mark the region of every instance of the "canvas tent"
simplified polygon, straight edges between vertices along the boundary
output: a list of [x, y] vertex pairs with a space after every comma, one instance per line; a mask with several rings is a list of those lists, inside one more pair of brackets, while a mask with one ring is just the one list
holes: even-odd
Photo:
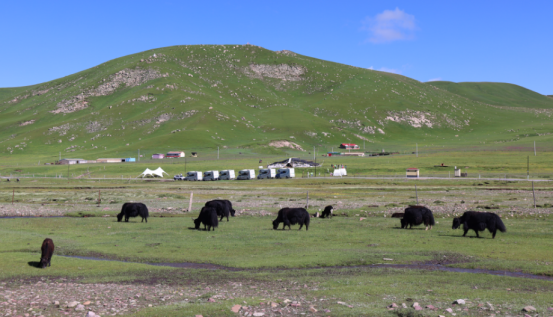
[[162, 173], [169, 174], [159, 167], [155, 170], [151, 170], [147, 168], [146, 169], [143, 173], [138, 176], [138, 177], [142, 177], [142, 178], [150, 176], [151, 177], [164, 177]]

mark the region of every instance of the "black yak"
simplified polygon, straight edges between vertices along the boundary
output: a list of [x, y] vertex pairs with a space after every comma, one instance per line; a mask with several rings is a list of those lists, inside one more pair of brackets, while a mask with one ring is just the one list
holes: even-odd
[[273, 229], [276, 230], [281, 222], [284, 223], [283, 231], [287, 225], [291, 229], [290, 225], [300, 224], [299, 230], [301, 230], [304, 224], [307, 232], [309, 226], [310, 220], [310, 216], [308, 212], [303, 208], [282, 208], [278, 213], [277, 219], [273, 220]]
[[204, 206], [206, 207], [203, 207], [199, 214], [198, 218], [193, 220], [195, 225], [195, 229], [200, 229], [200, 224], [204, 223], [204, 230], [205, 230], [207, 226], [207, 231], [210, 231], [212, 227], [214, 232], [216, 227], [218, 227], [218, 217], [216, 209], [212, 207]]
[[128, 221], [130, 217], [134, 217], [141, 216], [142, 220], [141, 222], [147, 221], [147, 219], [149, 216], [148, 208], [142, 203], [125, 203], [122, 207], [121, 214], [120, 212], [117, 216], [118, 223], [119, 222], [121, 221], [124, 216], [125, 218], [125, 222], [129, 222]]
[[213, 200], [205, 203], [205, 206], [215, 208], [218, 216], [220, 216], [220, 220], [218, 221], [222, 221], [225, 216], [229, 222], [229, 213], [233, 218], [235, 215], [235, 211], [232, 207], [232, 203], [228, 200]]
[[425, 224], [426, 228], [425, 230], [428, 230], [429, 225], [432, 230], [432, 226], [436, 224], [431, 210], [423, 206], [411, 206], [406, 208], [402, 219], [401, 220], [401, 227], [406, 229], [407, 227], [412, 228], [413, 225], [419, 225], [423, 223]]
[[51, 266], [51, 259], [54, 252], [54, 244], [52, 239], [48, 238], [46, 238], [43, 242], [41, 249], [41, 253], [40, 266], [42, 268], [46, 268], [47, 266]]
[[332, 218], [333, 212], [333, 208], [330, 204], [328, 207], [327, 205], [321, 215], [321, 218]]
[[394, 213], [390, 216], [393, 218], [402, 218], [404, 217], [404, 213]]
[[495, 237], [497, 230], [502, 232], [506, 232], [506, 228], [501, 219], [498, 215], [494, 213], [486, 212], [466, 211], [461, 217], [453, 219], [452, 229], [456, 229], [463, 225], [464, 232], [463, 236], [466, 236], [467, 232], [471, 229], [475, 231], [477, 237], [479, 237], [478, 231], [483, 231], [487, 228], [492, 234], [492, 238], [496, 238]]

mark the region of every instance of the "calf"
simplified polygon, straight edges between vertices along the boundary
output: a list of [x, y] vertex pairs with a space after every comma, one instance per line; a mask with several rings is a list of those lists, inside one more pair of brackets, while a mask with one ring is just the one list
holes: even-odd
[[41, 253], [40, 266], [42, 268], [46, 268], [47, 266], [51, 266], [51, 259], [54, 252], [54, 244], [52, 239], [48, 238], [46, 238], [43, 242], [41, 249]]
[[467, 232], [471, 229], [475, 231], [477, 237], [479, 237], [478, 231], [483, 231], [487, 228], [492, 234], [492, 238], [496, 238], [495, 237], [497, 230], [502, 232], [506, 232], [506, 228], [501, 219], [498, 215], [494, 213], [486, 212], [466, 211], [461, 217], [453, 219], [452, 229], [456, 229], [463, 225], [464, 232], [463, 236], [466, 236]]
[[129, 222], [128, 221], [130, 217], [134, 217], [141, 216], [142, 220], [141, 222], [147, 221], [147, 219], [149, 216], [148, 208], [142, 203], [127, 203], [123, 204], [121, 212], [117, 215], [117, 219], [119, 223], [121, 221], [124, 216], [125, 218], [125, 222]]
[[287, 225], [291, 229], [291, 225], [300, 224], [299, 230], [301, 230], [304, 224], [307, 232], [309, 226], [310, 220], [310, 216], [308, 212], [303, 208], [284, 208], [279, 210], [277, 218], [273, 222], [273, 229], [277, 230], [280, 223], [284, 223], [283, 231]]
[[333, 208], [330, 204], [328, 207], [327, 205], [321, 215], [321, 218], [332, 218], [333, 214]]
[[193, 220], [195, 225], [195, 229], [200, 229], [200, 224], [204, 223], [204, 230], [205, 230], [207, 226], [207, 231], [210, 231], [212, 227], [214, 232], [216, 227], [218, 227], [218, 218], [217, 211], [212, 207], [203, 207], [199, 214], [198, 218]]
[[425, 224], [426, 228], [425, 230], [432, 229], [432, 226], [436, 224], [431, 210], [423, 206], [411, 206], [406, 208], [402, 219], [401, 220], [401, 227], [406, 229], [408, 225], [411, 230], [413, 225], [419, 225], [423, 223]]

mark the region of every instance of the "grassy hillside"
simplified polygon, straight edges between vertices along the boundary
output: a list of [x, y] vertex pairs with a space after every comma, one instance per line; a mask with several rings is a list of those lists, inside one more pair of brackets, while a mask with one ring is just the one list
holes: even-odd
[[[430, 147], [457, 147], [462, 150], [472, 146], [504, 148], [526, 146], [536, 140], [542, 144], [552, 139], [544, 125], [550, 122], [553, 100], [512, 85], [494, 84], [477, 98], [468, 88], [450, 92], [450, 87], [458, 84], [424, 83], [399, 75], [354, 67], [320, 60], [286, 51], [275, 52], [251, 45], [199, 45], [160, 48], [119, 58], [67, 77], [34, 86], [0, 89], [0, 154], [6, 163], [42, 159], [50, 161], [59, 156], [92, 159], [100, 157], [135, 157], [138, 149], [147, 154], [175, 150], [212, 152], [219, 147], [227, 151], [278, 154], [293, 147], [308, 151], [314, 146], [327, 151], [343, 142], [366, 143], [367, 151], [385, 148], [411, 149], [414, 143]], [[288, 148], [276, 148], [274, 141], [287, 141]]]
[[553, 100], [549, 96], [545, 96], [517, 85], [504, 83], [476, 82], [469, 82], [457, 83], [442, 81], [436, 81], [427, 83], [431, 85], [468, 98], [473, 100], [482, 102], [493, 105], [512, 107], [533, 108], [553, 109]]

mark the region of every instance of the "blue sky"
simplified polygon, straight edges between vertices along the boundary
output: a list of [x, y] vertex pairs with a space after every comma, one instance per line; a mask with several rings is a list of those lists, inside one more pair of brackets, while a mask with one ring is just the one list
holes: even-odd
[[206, 44], [254, 44], [273, 50], [287, 49], [305, 55], [355, 66], [395, 72], [418, 80], [483, 81], [514, 83], [543, 94], [553, 94], [553, 1], [286, 1], [86, 1], [15, 1], [5, 0], [0, 3], [0, 87], [24, 86], [52, 80], [86, 69], [114, 58], [154, 48], [175, 45]]

